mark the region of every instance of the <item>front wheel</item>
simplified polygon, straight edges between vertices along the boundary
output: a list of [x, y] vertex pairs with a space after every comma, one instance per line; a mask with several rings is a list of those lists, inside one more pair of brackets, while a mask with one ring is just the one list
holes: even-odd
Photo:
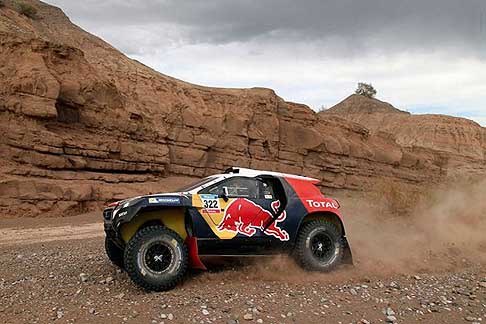
[[126, 246], [124, 258], [126, 271], [132, 280], [138, 285], [146, 290], [155, 291], [163, 291], [171, 289], [179, 282], [181, 281], [187, 269], [188, 261], [188, 251], [186, 246], [179, 235], [170, 229], [160, 226], [150, 226], [139, 230]]
[[294, 255], [298, 263], [305, 269], [315, 271], [327, 272], [336, 268], [341, 262], [343, 257], [344, 251], [343, 239], [341, 234], [336, 225], [326, 220], [322, 219], [308, 222], [303, 224], [299, 232], [294, 249]]

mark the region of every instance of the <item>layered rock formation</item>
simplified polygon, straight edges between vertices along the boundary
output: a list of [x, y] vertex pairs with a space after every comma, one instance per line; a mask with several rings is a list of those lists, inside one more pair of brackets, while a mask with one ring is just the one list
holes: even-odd
[[[37, 19], [32, 19], [18, 14], [7, 1], [7, 7], [0, 8], [0, 176], [0, 215], [39, 216], [70, 215], [93, 209], [110, 200], [164, 189], [167, 176], [202, 177], [234, 165], [302, 174], [323, 179], [324, 190], [369, 190], [377, 180], [384, 178], [412, 186], [423, 182], [439, 181], [451, 171], [447, 157], [448, 151], [438, 150], [434, 143], [426, 145], [417, 138], [412, 140], [382, 132], [362, 120], [350, 119], [347, 113], [316, 114], [305, 105], [286, 102], [269, 89], [222, 89], [197, 86], [161, 74], [125, 56], [98, 38], [85, 32], [71, 23], [61, 10], [37, 1], [30, 1], [38, 10]], [[480, 137], [465, 151], [453, 152], [468, 161], [462, 170], [476, 173], [480, 164], [484, 165], [484, 129], [476, 125]]]
[[445, 167], [449, 174], [474, 173], [481, 175], [486, 175], [486, 128], [482, 127], [473, 121], [464, 118], [460, 118], [443, 115], [426, 114], [422, 115], [415, 115], [397, 109], [387, 103], [357, 95], [352, 95], [333, 107], [321, 113], [321, 115], [338, 116], [365, 126], [372, 133], [386, 133], [391, 134], [397, 143], [403, 147], [411, 149], [416, 148], [424, 148], [433, 152], [437, 155], [443, 156]]

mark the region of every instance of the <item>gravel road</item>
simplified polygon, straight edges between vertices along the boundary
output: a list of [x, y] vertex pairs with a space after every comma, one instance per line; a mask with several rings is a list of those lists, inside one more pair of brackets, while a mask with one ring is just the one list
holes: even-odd
[[0, 323], [92, 323], [96, 322], [109, 323], [387, 323], [481, 323], [486, 316], [486, 267], [470, 260], [455, 260], [453, 268], [433, 270], [430, 266], [424, 271], [377, 271], [358, 259], [356, 265], [330, 274], [315, 274], [302, 271], [285, 257], [228, 259], [206, 259], [210, 271], [204, 272], [191, 271], [183, 284], [171, 291], [163, 293], [146, 293], [133, 285], [125, 273], [110, 264], [104, 254], [101, 223], [87, 223], [68, 225], [53, 220], [50, 227], [31, 226], [26, 228], [4, 224], [0, 231]]

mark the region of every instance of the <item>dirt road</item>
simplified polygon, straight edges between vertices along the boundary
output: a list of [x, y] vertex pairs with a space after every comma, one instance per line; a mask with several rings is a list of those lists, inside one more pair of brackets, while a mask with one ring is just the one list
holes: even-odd
[[68, 225], [68, 226], [51, 227], [29, 228], [10, 228], [0, 229], [0, 246], [5, 245], [16, 245], [16, 246], [55, 241], [87, 240], [104, 236], [103, 235], [103, 223], [92, 223], [88, 224], [75, 226]]
[[[464, 259], [451, 269], [400, 271], [376, 271], [358, 255], [355, 267], [340, 270], [331, 274], [314, 274], [301, 271], [291, 260], [283, 257], [267, 259], [213, 259], [205, 260], [209, 266], [209, 272], [190, 272], [185, 283], [167, 293], [145, 293], [132, 284], [126, 274], [110, 264], [103, 252], [102, 224], [84, 221], [51, 219], [37, 222], [31, 220], [27, 227], [2, 223], [0, 233], [0, 323], [91, 323], [95, 322], [112, 323], [347, 323], [377, 323], [395, 320], [400, 323], [442, 323], [481, 322], [486, 316], [486, 267]], [[49, 227], [43, 226], [47, 222]]]

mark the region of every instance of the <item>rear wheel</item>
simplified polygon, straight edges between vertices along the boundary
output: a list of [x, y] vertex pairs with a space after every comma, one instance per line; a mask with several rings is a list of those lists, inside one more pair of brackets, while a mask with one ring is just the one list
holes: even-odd
[[124, 250], [117, 246], [113, 241], [113, 240], [108, 237], [105, 237], [105, 250], [108, 257], [111, 262], [115, 265], [123, 269], [124, 267]]
[[180, 236], [171, 230], [161, 226], [149, 226], [138, 231], [133, 238], [129, 241], [125, 250], [125, 270], [136, 284], [147, 290], [158, 291], [164, 291], [173, 288], [177, 283], [181, 281], [187, 269], [188, 261], [188, 253], [187, 248]]
[[295, 244], [294, 255], [297, 261], [303, 268], [308, 270], [325, 272], [330, 271], [337, 267], [341, 263], [344, 252], [344, 248], [342, 236], [336, 225], [324, 219], [307, 222], [303, 224], [300, 230]]

